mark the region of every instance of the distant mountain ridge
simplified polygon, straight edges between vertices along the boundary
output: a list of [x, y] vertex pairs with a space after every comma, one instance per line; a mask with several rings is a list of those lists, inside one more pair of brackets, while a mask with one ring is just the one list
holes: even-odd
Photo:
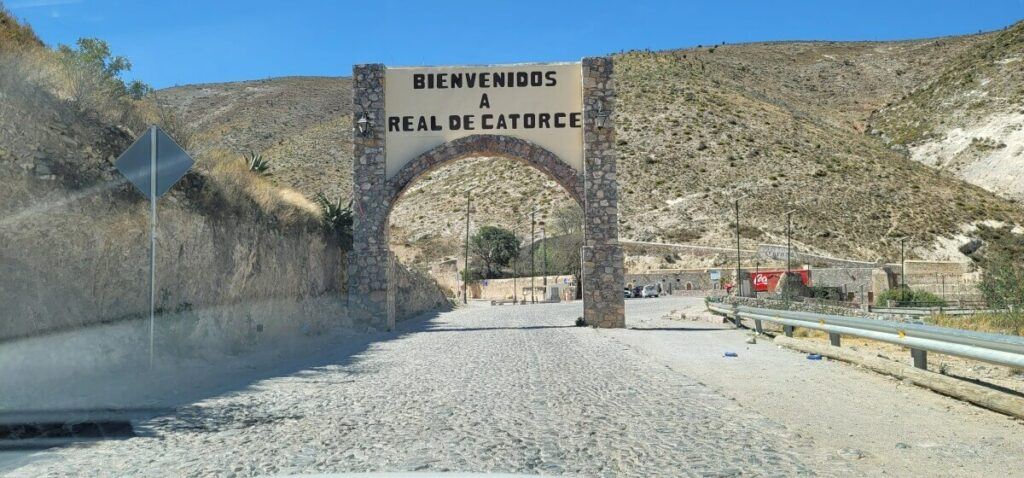
[[[978, 222], [1024, 224], [1021, 206], [982, 188], [988, 184], [968, 184], [947, 171], [938, 171], [911, 159], [885, 131], [890, 111], [953, 69], [973, 67], [968, 61], [1005, 42], [1006, 31], [985, 34], [898, 42], [783, 42], [724, 45], [658, 52], [635, 51], [614, 55], [619, 102], [617, 111], [621, 234], [624, 239], [728, 246], [733, 233], [732, 200], [742, 196], [743, 243], [785, 242], [784, 211], [795, 208], [794, 245], [809, 252], [868, 260], [893, 259], [898, 253], [898, 236], [907, 235], [914, 258], [965, 259], [958, 249]], [[345, 196], [351, 191], [351, 84], [348, 78], [285, 78], [247, 82], [177, 87], [159, 92], [162, 101], [199, 127], [200, 149], [225, 148], [239, 154], [252, 149], [271, 158], [272, 180], [311, 196], [319, 191]], [[392, 242], [421, 252], [419, 260], [434, 259], [455, 252], [464, 222], [464, 184], [480, 184], [473, 228], [488, 222], [514, 228], [532, 204], [540, 206], [542, 217], [572, 201], [554, 182], [516, 161], [478, 159], [458, 162], [424, 176], [392, 213]]]

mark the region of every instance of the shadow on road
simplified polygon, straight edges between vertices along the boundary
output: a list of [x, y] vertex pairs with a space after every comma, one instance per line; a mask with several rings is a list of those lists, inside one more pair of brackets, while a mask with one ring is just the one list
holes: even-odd
[[[437, 330], [431, 323], [444, 311], [434, 311], [399, 323], [395, 332], [358, 333], [336, 331], [279, 344], [271, 350], [259, 349], [242, 354], [205, 357], [175, 355], [171, 352], [159, 354], [152, 370], [148, 365], [148, 349], [143, 340], [125, 341], [131, 334], [111, 332], [138, 324], [108, 324], [77, 331], [68, 331], [0, 344], [0, 432], [0, 450], [34, 450], [107, 439], [121, 439], [147, 433], [129, 427], [134, 423], [168, 415], [192, 415], [200, 410], [195, 404], [203, 400], [247, 390], [267, 379], [312, 373], [326, 368], [347, 367], [352, 376], [372, 372], [358, 367], [359, 362], [378, 345], [413, 333]], [[7, 466], [0, 455], [0, 472]], [[110, 352], [132, 346], [137, 350]], [[118, 433], [107, 432], [116, 424]]]

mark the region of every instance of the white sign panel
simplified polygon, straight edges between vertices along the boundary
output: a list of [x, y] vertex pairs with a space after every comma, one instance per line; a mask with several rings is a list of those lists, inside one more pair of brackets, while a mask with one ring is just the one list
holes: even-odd
[[451, 140], [476, 134], [507, 135], [530, 141], [550, 151], [578, 170], [582, 170], [583, 159], [582, 74], [580, 63], [560, 63], [457, 67], [386, 68], [385, 72], [386, 114], [386, 174], [389, 179], [420, 154]]

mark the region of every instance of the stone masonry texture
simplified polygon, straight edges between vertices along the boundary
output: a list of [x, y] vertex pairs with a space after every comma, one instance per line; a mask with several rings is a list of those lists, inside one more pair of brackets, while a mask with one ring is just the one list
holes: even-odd
[[448, 142], [422, 154], [413, 160], [387, 181], [388, 191], [388, 200], [392, 203], [398, 199], [403, 191], [422, 174], [455, 160], [471, 157], [486, 156], [499, 156], [522, 161], [536, 168], [559, 183], [576, 200], [583, 206], [583, 185], [578, 171], [549, 151], [529, 141], [509, 136], [480, 134], [461, 138]]
[[[389, 287], [393, 276], [393, 260], [388, 248], [386, 225], [391, 208], [408, 186], [423, 174], [452, 161], [473, 156], [499, 156], [520, 160], [540, 170], [564, 187], [584, 208], [586, 245], [583, 254], [583, 283], [584, 317], [588, 325], [600, 327], [624, 327], [623, 272], [623, 251], [618, 242], [617, 219], [617, 190], [614, 122], [611, 115], [614, 107], [614, 85], [612, 75], [612, 61], [608, 58], [588, 58], [583, 60], [584, 130], [584, 171], [580, 173], [549, 151], [525, 140], [502, 135], [473, 135], [448, 142], [418, 156], [390, 179], [385, 176], [385, 98], [383, 65], [357, 65], [354, 69], [354, 124], [365, 115], [370, 122], [370, 130], [365, 135], [354, 129], [353, 156], [354, 249], [350, 260], [349, 308], [355, 319], [381, 329], [392, 328], [395, 322], [395, 301], [402, 301]], [[607, 119], [600, 125], [597, 112], [607, 113]]]
[[389, 315], [394, 309], [388, 306], [388, 278], [391, 258], [388, 247], [386, 229], [389, 206], [385, 193], [385, 151], [384, 66], [379, 64], [357, 65], [353, 68], [353, 125], [364, 115], [370, 121], [368, 134], [361, 134], [357, 128], [353, 128], [353, 207], [354, 211], [353, 238], [353, 250], [349, 257], [349, 312], [355, 320], [383, 329], [395, 321]]
[[[623, 250], [619, 243], [617, 226], [618, 214], [614, 116], [615, 94], [612, 59], [605, 57], [590, 57], [582, 60], [583, 75], [584, 125], [585, 247], [582, 268], [583, 281], [584, 319], [588, 325], [600, 327], [624, 327], [624, 299], [622, 289], [624, 282]], [[600, 124], [599, 112], [607, 118]]]

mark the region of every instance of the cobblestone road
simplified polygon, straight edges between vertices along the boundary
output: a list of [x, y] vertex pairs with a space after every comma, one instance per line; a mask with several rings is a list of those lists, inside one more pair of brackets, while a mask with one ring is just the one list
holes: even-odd
[[292, 474], [327, 472], [431, 470], [620, 476], [774, 476], [846, 474], [851, 471], [842, 460], [809, 463], [811, 443], [761, 415], [742, 408], [693, 379], [661, 365], [599, 331], [568, 326], [580, 312], [578, 305], [538, 305], [518, 307], [470, 307], [414, 324], [356, 354], [337, 354], [330, 364], [258, 382], [250, 387], [180, 408], [174, 413], [141, 422], [139, 437], [59, 449], [9, 473], [14, 476], [65, 475], [162, 476]]

